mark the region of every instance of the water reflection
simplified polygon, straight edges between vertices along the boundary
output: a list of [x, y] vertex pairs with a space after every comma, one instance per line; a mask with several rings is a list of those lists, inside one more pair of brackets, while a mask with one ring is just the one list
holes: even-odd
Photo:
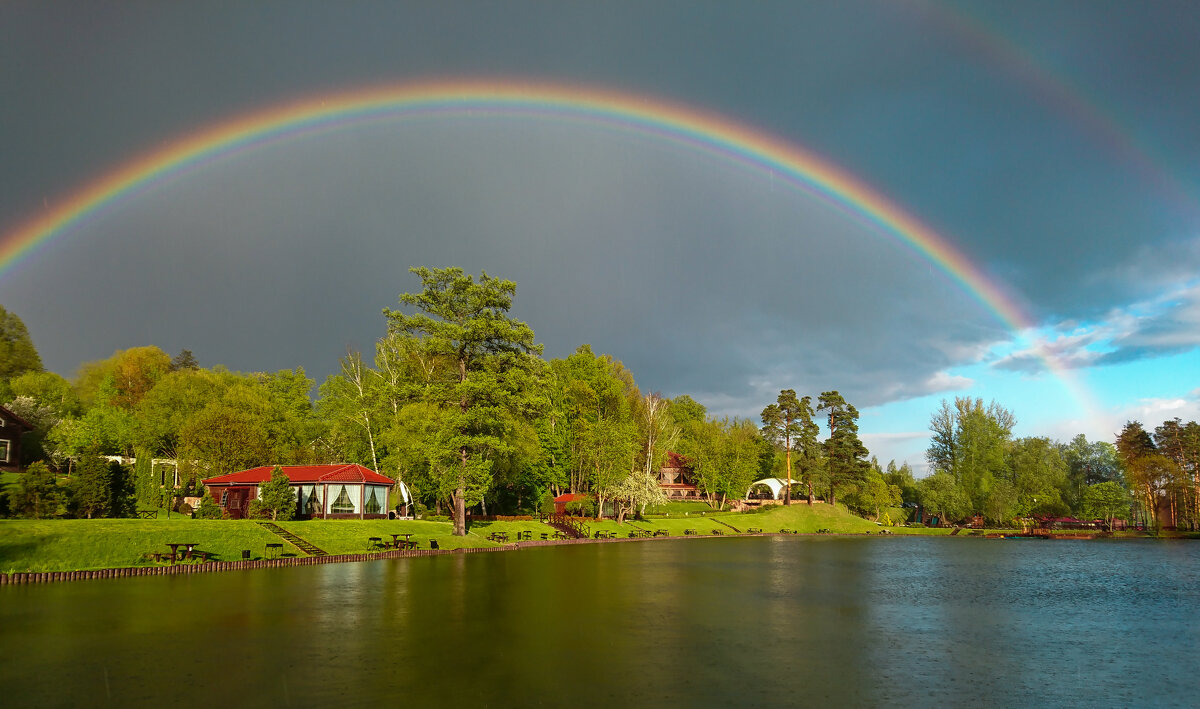
[[1200, 682], [1178, 663], [1198, 646], [1200, 625], [1192, 611], [1200, 599], [1200, 544], [998, 542], [981, 540], [826, 538], [728, 538], [580, 546], [221, 574], [0, 588], [0, 679], [9, 705], [94, 704], [101, 696], [122, 704], [207, 705], [225, 695], [235, 704], [304, 705], [393, 701], [432, 706], [462, 701], [485, 705], [662, 703], [702, 706], [788, 706], [799, 704], [987, 703], [991, 705], [1189, 703]]

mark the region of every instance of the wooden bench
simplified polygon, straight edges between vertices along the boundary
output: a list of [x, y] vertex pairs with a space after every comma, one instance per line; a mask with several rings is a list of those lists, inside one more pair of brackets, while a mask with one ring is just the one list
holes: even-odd
[[139, 510], [137, 513], [139, 519], [157, 519], [157, 510]]

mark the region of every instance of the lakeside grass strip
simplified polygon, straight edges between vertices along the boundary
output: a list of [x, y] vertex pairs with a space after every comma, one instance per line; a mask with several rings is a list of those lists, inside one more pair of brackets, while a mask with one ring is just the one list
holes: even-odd
[[[162, 516], [152, 520], [0, 520], [0, 573], [57, 573], [119, 568], [154, 568], [159, 565], [143, 556], [148, 552], [168, 553], [167, 543], [194, 542], [198, 549], [215, 553], [221, 562], [241, 561], [241, 550], [250, 550], [252, 559], [265, 557], [265, 544], [280, 542], [279, 538], [250, 520], [195, 520], [175, 515], [169, 520]], [[552, 536], [554, 529], [538, 521], [471, 521], [467, 537], [453, 537], [451, 523], [420, 520], [315, 520], [276, 523], [334, 556], [365, 553], [368, 537], [379, 537], [390, 542], [392, 533], [411, 533], [420, 550], [429, 550], [431, 540], [436, 540], [441, 550], [468, 548], [505, 548], [485, 537], [494, 531], [508, 532], [511, 547], [518, 531], [531, 531], [532, 541], [521, 542], [522, 546], [540, 541], [541, 532]], [[761, 528], [764, 534], [778, 533], [783, 527], [810, 534], [822, 528], [840, 534], [878, 533], [880, 526], [847, 513], [844, 508], [798, 503], [788, 507], [778, 506], [755, 514], [719, 513], [697, 516], [653, 518], [619, 524], [612, 520], [587, 520], [590, 538], [599, 530], [614, 532], [619, 539], [628, 539], [629, 531], [666, 529], [671, 537], [683, 537], [685, 529], [694, 529], [703, 537], [728, 524], [738, 529]], [[949, 529], [889, 528], [896, 534], [946, 535]]]

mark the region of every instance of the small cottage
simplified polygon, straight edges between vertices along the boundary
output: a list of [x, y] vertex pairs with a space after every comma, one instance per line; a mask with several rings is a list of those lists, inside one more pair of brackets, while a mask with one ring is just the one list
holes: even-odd
[[[388, 492], [394, 484], [393, 480], [357, 464], [331, 464], [325, 465], [279, 466], [289, 480], [298, 500], [296, 518], [301, 519], [387, 519]], [[274, 466], [263, 466], [203, 480], [211, 496], [232, 520], [246, 517], [250, 500], [260, 498], [259, 485], [269, 481]]]
[[0, 470], [11, 472], [21, 472], [20, 445], [23, 434], [33, 430], [33, 426], [22, 418], [3, 406], [0, 406]]

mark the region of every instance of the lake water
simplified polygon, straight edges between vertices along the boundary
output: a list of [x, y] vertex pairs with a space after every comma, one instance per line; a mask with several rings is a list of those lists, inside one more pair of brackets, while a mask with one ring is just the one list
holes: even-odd
[[187, 576], [152, 577], [0, 588], [0, 687], [3, 705], [366, 706], [383, 702], [421, 706], [791, 706], [971, 705], [994, 706], [1196, 706], [1200, 699], [1196, 652], [1200, 645], [1200, 544], [1192, 542], [1068, 542], [930, 538], [799, 538], [679, 540], [537, 548], [518, 551]]

